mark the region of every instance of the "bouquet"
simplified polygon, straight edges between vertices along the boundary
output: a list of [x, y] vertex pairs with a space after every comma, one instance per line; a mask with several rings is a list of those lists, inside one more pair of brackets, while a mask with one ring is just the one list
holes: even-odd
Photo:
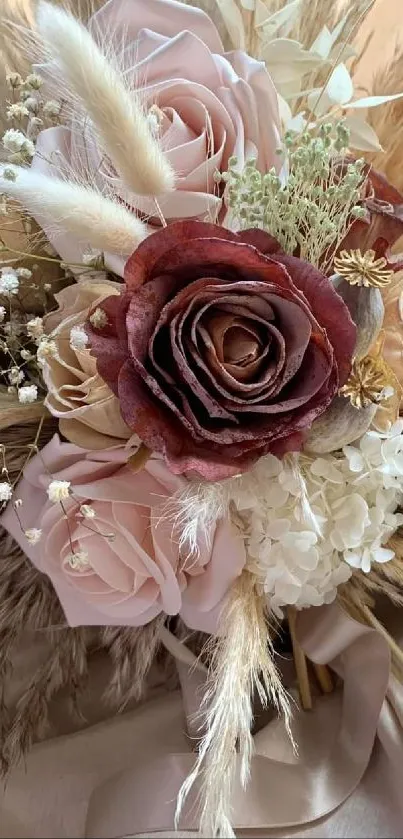
[[[283, 716], [294, 748], [293, 709], [279, 662], [279, 637], [288, 625], [303, 710], [313, 705], [308, 658], [322, 690], [331, 693], [336, 675], [348, 679], [347, 669], [335, 663], [344, 648], [334, 641], [344, 619], [375, 627], [399, 677], [403, 674], [402, 654], [372, 611], [377, 593], [401, 604], [403, 463], [401, 282], [403, 263], [398, 243], [403, 233], [403, 196], [370, 162], [382, 149], [371, 121], [372, 108], [399, 100], [403, 93], [359, 96], [353, 86], [354, 36], [368, 8], [358, 7], [319, 31], [310, 44], [303, 32], [300, 0], [277, 4], [264, 0], [217, 0], [220, 33], [204, 10], [172, 0], [111, 0], [86, 23], [44, 1], [29, 40], [34, 64], [28, 77], [9, 72], [0, 188], [5, 227], [0, 283], [3, 429], [13, 423], [13, 443], [3, 442], [0, 495], [5, 556], [12, 550], [49, 579], [48, 624], [52, 625], [54, 589], [69, 627], [108, 627], [114, 638], [133, 627], [131, 661], [142, 684], [160, 642], [180, 661], [201, 668], [204, 683], [194, 764], [178, 795], [178, 820], [199, 777], [200, 829], [207, 835], [231, 837], [233, 784], [254, 782], [253, 737], [259, 708], [274, 707]], [[12, 242], [13, 223], [27, 240], [26, 251]], [[371, 746], [371, 732], [358, 767], [362, 775]], [[41, 284], [42, 266], [53, 269], [52, 281]]]

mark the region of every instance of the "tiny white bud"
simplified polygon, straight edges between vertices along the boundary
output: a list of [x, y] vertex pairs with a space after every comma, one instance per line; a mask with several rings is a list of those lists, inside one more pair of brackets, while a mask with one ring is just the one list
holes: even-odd
[[24, 534], [27, 540], [31, 545], [35, 545], [40, 541], [42, 534], [42, 529], [32, 528], [27, 530], [26, 529], [25, 534]]
[[96, 514], [94, 508], [89, 505], [83, 504], [85, 505], [81, 505], [80, 509], [80, 513], [86, 518], [92, 519], [95, 518]]
[[20, 498], [19, 498], [14, 501], [14, 506], [16, 509], [20, 509], [22, 507], [23, 503], [22, 499]]
[[1, 324], [4, 320], [6, 315], [6, 310], [4, 306], [0, 306], [0, 322]]

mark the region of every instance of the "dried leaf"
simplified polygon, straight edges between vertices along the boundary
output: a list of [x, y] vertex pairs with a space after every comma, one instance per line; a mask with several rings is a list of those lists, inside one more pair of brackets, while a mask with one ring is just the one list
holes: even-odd
[[232, 41], [234, 48], [245, 51], [246, 47], [245, 30], [241, 11], [237, 5], [236, 0], [216, 0], [216, 2], [220, 11], [224, 22]]
[[348, 108], [351, 109], [355, 109], [375, 107], [382, 104], [393, 101], [398, 99], [403, 98], [403, 93], [399, 93], [397, 94], [381, 96], [371, 96], [362, 98], [349, 103]]
[[[272, 37], [281, 29], [286, 26], [288, 26], [288, 32], [293, 24], [298, 14], [301, 3], [301, 0], [292, 0], [292, 1], [256, 25], [256, 29], [261, 29], [262, 34]], [[243, 4], [245, 0], [240, 0]]]
[[327, 26], [325, 25], [313, 43], [309, 51], [318, 55], [323, 59], [327, 59], [333, 46], [332, 34]]
[[341, 62], [334, 69], [326, 86], [326, 92], [328, 97], [333, 104], [339, 104], [341, 105], [350, 102], [354, 92], [353, 83], [349, 72], [345, 64]]
[[351, 148], [364, 151], [383, 151], [383, 150], [375, 131], [360, 114], [349, 114], [345, 120], [345, 126], [350, 130], [350, 140], [349, 144]]
[[314, 422], [308, 434], [304, 447], [306, 451], [318, 454], [325, 454], [338, 450], [362, 437], [370, 426], [379, 406], [371, 404], [366, 408], [359, 410], [352, 405], [349, 399], [338, 395], [333, 401], [326, 412]]

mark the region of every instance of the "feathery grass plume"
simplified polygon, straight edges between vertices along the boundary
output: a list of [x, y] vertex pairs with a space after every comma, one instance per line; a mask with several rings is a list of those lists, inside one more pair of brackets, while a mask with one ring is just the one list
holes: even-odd
[[126, 185], [136, 193], [151, 196], [163, 194], [174, 187], [174, 173], [151, 130], [136, 92], [129, 89], [125, 84], [117, 63], [107, 59], [86, 28], [69, 13], [59, 9], [46, 2], [41, 2], [38, 9], [37, 22], [39, 31], [50, 54], [75, 92], [81, 99], [98, 132], [102, 146]]
[[130, 255], [147, 234], [145, 225], [122, 205], [89, 188], [65, 181], [49, 178], [33, 170], [15, 166], [14, 170], [16, 175], [15, 181], [0, 179], [0, 191], [21, 202], [29, 212], [67, 230], [79, 238], [80, 242], [87, 242], [94, 248], [126, 256]]
[[212, 837], [234, 837], [231, 821], [231, 803], [232, 789], [238, 762], [237, 749], [239, 753], [241, 783], [245, 787], [249, 778], [253, 744], [252, 730], [253, 722], [253, 699], [256, 691], [264, 707], [270, 701], [284, 716], [290, 736], [290, 708], [288, 698], [275, 665], [265, 617], [263, 600], [257, 590], [255, 576], [245, 569], [239, 579], [234, 583], [222, 615], [218, 637], [212, 641], [213, 647], [208, 683], [202, 705], [204, 734], [195, 767], [183, 785], [178, 796], [176, 818], [177, 822], [186, 799], [198, 776], [202, 776], [200, 833]]

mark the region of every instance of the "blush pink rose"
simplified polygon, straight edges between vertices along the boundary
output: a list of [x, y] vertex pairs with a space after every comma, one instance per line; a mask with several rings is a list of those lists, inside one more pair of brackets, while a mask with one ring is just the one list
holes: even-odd
[[[20, 511], [24, 527], [42, 529], [41, 541], [34, 546], [28, 542], [20, 528], [13, 508], [10, 504], [0, 520], [36, 566], [51, 579], [70, 625], [117, 625], [142, 626], [162, 612], [171, 615], [179, 614], [190, 628], [211, 632], [215, 631], [222, 602], [234, 579], [240, 574], [245, 563], [245, 552], [241, 537], [227, 520], [220, 521], [213, 532], [199, 535], [200, 552], [196, 558], [180, 551], [176, 534], [166, 506], [173, 493], [187, 486], [187, 482], [171, 474], [161, 460], [150, 459], [142, 472], [134, 473], [126, 463], [127, 453], [123, 448], [100, 452], [88, 452], [71, 444], [63, 443], [56, 434], [49, 444], [29, 464], [15, 493], [24, 501]], [[51, 479], [50, 472], [53, 480], [70, 481], [72, 494], [63, 504], [67, 517], [67, 522], [60, 503], [50, 503], [46, 491]], [[79, 512], [82, 504], [92, 505], [96, 518], [87, 519]], [[88, 561], [71, 561], [72, 548], [76, 557], [87, 555]], [[113, 541], [105, 537], [113, 533]]]
[[[219, 35], [211, 19], [202, 10], [170, 0], [111, 0], [89, 21], [89, 28], [99, 43], [117, 47], [125, 76], [139, 92], [149, 112], [152, 128], [159, 134], [163, 148], [177, 175], [176, 189], [171, 194], [160, 197], [159, 202], [167, 221], [189, 218], [217, 220], [223, 205], [214, 177], [216, 171], [226, 171], [230, 157], [236, 155], [241, 168], [247, 158], [254, 157], [263, 172], [278, 166], [279, 122], [277, 94], [263, 63], [255, 60], [241, 51], [225, 52]], [[67, 125], [44, 130], [39, 138], [34, 166], [49, 174], [57, 175], [64, 157], [67, 170], [82, 171], [83, 166], [91, 182], [114, 193], [127, 205], [151, 217], [155, 216], [155, 203], [131, 193], [120, 179], [100, 147], [91, 121], [80, 116], [76, 102], [74, 119]], [[66, 235], [57, 235], [52, 229], [47, 231], [55, 247], [65, 260], [79, 261], [83, 244]], [[53, 95], [54, 69], [41, 68]], [[123, 276], [123, 262], [107, 258], [107, 263]]]

